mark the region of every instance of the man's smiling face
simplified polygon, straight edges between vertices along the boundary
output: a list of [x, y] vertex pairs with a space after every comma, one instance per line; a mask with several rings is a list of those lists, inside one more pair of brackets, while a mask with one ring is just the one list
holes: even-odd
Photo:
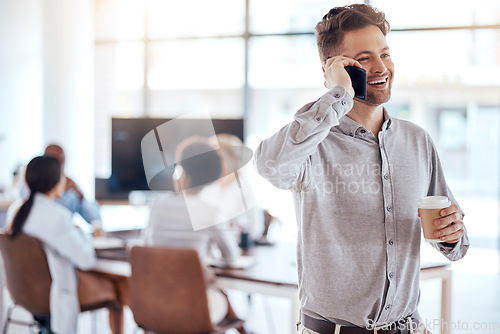
[[346, 32], [338, 54], [347, 57], [357, 60], [367, 72], [367, 96], [366, 100], [355, 99], [358, 101], [370, 105], [380, 105], [389, 101], [391, 95], [392, 81], [394, 73], [394, 65], [390, 56], [390, 51], [384, 35], [377, 26], [371, 25], [364, 28], [354, 30]]

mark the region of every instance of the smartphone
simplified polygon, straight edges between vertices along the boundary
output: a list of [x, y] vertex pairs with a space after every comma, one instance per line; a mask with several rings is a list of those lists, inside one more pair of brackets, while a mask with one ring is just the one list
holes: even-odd
[[361, 68], [353, 66], [346, 66], [345, 69], [351, 78], [352, 86], [355, 92], [355, 97], [361, 99], [366, 99], [367, 85], [367, 75], [365, 70]]

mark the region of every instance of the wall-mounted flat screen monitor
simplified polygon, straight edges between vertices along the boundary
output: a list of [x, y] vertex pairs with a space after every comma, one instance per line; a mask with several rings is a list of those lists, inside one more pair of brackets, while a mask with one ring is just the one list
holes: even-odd
[[[151, 190], [148, 186], [144, 169], [141, 150], [141, 141], [145, 135], [159, 126], [173, 119], [164, 118], [112, 118], [112, 175], [107, 181], [107, 189], [110, 194], [125, 193], [136, 190]], [[207, 119], [185, 119], [176, 119], [176, 127], [169, 127], [169, 133], [162, 133], [163, 136], [167, 136], [169, 145], [163, 148], [163, 152], [167, 158], [175, 156], [175, 149], [178, 144], [187, 137], [193, 135], [208, 137], [215, 132], [215, 134], [228, 133], [236, 136], [244, 141], [244, 123], [243, 119], [212, 119], [213, 128], [208, 129], [205, 125], [207, 124]], [[173, 184], [170, 179], [171, 184], [167, 184], [166, 189], [160, 190], [173, 190]]]

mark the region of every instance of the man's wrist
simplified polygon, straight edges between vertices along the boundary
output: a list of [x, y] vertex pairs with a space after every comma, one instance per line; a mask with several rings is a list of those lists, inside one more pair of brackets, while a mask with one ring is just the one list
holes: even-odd
[[341, 84], [336, 84], [331, 87], [327, 94], [332, 98], [333, 96], [332, 107], [337, 114], [338, 119], [344, 116], [352, 109], [354, 101], [351, 95], [347, 91], [344, 86], [340, 85]]

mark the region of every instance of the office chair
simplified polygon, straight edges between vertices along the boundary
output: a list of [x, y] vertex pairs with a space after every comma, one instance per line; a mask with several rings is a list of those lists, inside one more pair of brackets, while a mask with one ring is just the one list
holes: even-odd
[[[38, 326], [40, 333], [51, 334], [50, 323], [50, 293], [52, 280], [48, 265], [46, 256], [41, 243], [37, 238], [22, 234], [12, 238], [4, 234], [0, 234], [0, 249], [3, 258], [7, 287], [13, 303], [9, 308], [3, 332], [5, 334], [10, 323], [26, 325], [32, 328]], [[88, 273], [78, 271], [79, 279], [91, 285], [94, 279], [95, 284], [100, 284], [99, 288], [85, 294], [79, 293], [81, 312], [94, 310], [105, 307], [117, 312], [115, 317], [116, 321], [115, 325], [117, 329], [121, 328], [120, 316], [121, 306], [117, 300], [112, 283], [94, 278]], [[29, 323], [17, 320], [11, 318], [11, 313], [17, 306], [21, 306], [33, 315], [34, 321]], [[103, 287], [105, 283], [111, 284], [107, 288]]]
[[211, 323], [207, 295], [207, 286], [201, 261], [196, 250], [185, 248], [151, 247], [135, 246], [130, 250], [130, 258], [132, 270], [130, 285], [131, 308], [136, 324], [141, 328], [148, 331], [167, 334], [173, 333], [180, 334], [223, 333], [230, 328], [239, 328], [244, 324], [242, 319], [225, 317], [217, 326]]

